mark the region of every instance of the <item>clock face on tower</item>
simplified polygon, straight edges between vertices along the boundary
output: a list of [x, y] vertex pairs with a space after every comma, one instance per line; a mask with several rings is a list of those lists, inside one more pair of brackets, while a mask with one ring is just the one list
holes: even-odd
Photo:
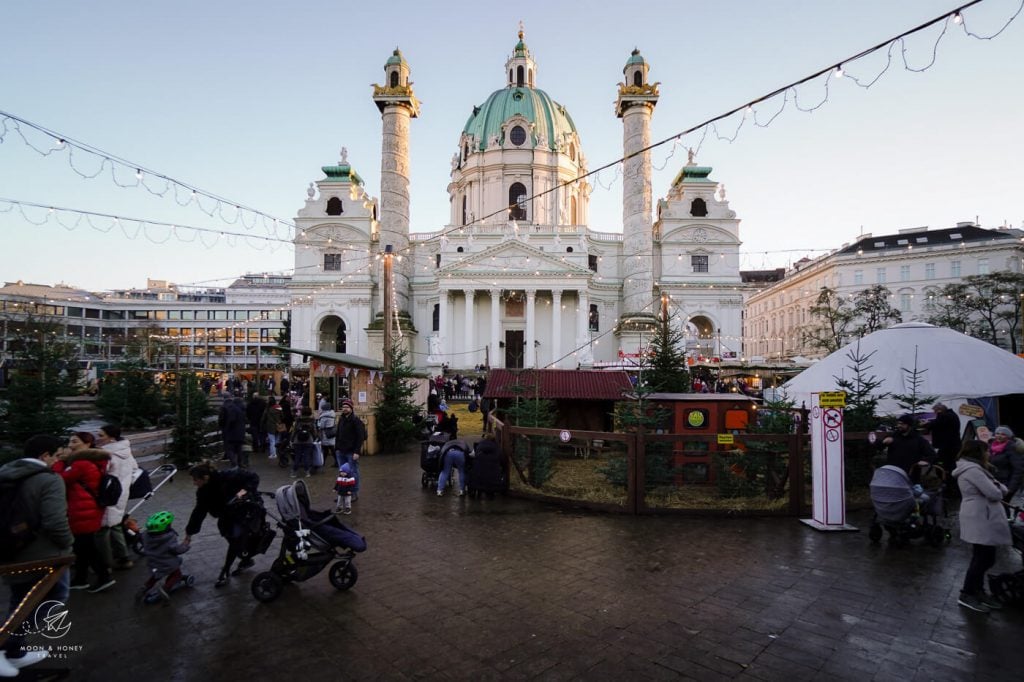
[[707, 241], [708, 237], [707, 231], [703, 228], [696, 228], [692, 234], [692, 239], [697, 242], [703, 242]]

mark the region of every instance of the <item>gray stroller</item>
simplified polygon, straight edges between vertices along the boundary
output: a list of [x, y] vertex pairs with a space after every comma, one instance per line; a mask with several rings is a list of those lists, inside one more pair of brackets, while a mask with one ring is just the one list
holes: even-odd
[[[886, 464], [875, 471], [870, 484], [870, 496], [875, 513], [869, 533], [870, 540], [877, 544], [882, 538], [885, 531], [889, 533], [890, 543], [894, 546], [906, 546], [912, 539], [923, 538], [928, 544], [937, 547], [948, 541], [951, 536], [948, 530], [939, 524], [939, 517], [942, 513], [942, 487], [926, 492], [921, 485], [914, 485], [910, 477], [902, 468]], [[940, 467], [930, 467], [938, 474], [944, 475]]]

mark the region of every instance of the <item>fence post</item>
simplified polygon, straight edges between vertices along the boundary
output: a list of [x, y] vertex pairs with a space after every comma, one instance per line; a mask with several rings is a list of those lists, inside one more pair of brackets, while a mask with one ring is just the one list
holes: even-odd
[[627, 447], [628, 469], [629, 473], [627, 507], [630, 513], [637, 516], [646, 504], [643, 499], [645, 487], [645, 458], [646, 454], [644, 425], [640, 424], [631, 439], [627, 441]]
[[803, 513], [804, 503], [804, 489], [803, 464], [804, 458], [802, 434], [798, 433], [789, 435], [789, 513], [794, 516], [799, 516]]

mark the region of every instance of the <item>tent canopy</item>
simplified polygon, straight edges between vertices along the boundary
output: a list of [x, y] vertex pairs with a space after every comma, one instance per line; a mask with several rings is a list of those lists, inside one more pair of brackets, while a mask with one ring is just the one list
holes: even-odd
[[[1000, 348], [950, 329], [917, 322], [895, 325], [868, 335], [834, 352], [783, 385], [783, 392], [798, 405], [802, 403], [811, 406], [811, 393], [840, 390], [837, 379], [854, 379], [854, 356], [870, 357], [863, 364], [865, 378], [873, 378], [882, 382], [876, 389], [877, 394], [911, 394], [911, 375], [916, 365], [919, 381], [918, 396], [934, 396], [945, 403], [957, 403], [969, 399], [1024, 393], [1024, 360]], [[896, 400], [890, 397], [879, 401], [878, 414], [896, 414], [901, 411]]]

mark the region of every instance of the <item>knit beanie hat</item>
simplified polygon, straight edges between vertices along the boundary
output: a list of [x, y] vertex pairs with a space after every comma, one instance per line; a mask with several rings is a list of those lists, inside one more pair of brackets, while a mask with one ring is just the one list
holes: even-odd
[[1004, 435], [1010, 438], [1014, 438], [1014, 433], [1009, 427], [1005, 426], [1000, 426], [995, 429], [994, 433], [997, 435]]

